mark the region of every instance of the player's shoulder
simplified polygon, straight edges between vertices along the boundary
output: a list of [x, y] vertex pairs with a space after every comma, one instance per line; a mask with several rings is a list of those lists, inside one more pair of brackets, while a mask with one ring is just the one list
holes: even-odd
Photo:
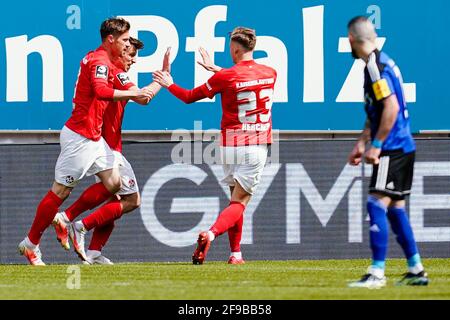
[[376, 64], [380, 72], [386, 72], [388, 73], [393, 72], [394, 68], [396, 68], [396, 64], [395, 62], [386, 52], [382, 51], [377, 51], [376, 54]]
[[397, 74], [396, 70], [397, 70], [399, 71], [398, 67], [395, 62], [390, 56], [383, 52], [381, 52], [380, 57], [380, 64], [384, 66], [383, 71], [389, 73]]
[[255, 61], [254, 60], [254, 65], [258, 68], [268, 70], [274, 71], [275, 73], [275, 69], [265, 64], [259, 63]]
[[85, 55], [81, 61], [82, 66], [83, 65], [87, 65], [92, 62], [92, 61], [94, 58], [94, 51], [90, 51], [86, 54]]
[[259, 69], [264, 71], [270, 74], [270, 73], [276, 76], [277, 74], [276, 70], [273, 68], [269, 66], [264, 64], [260, 64], [255, 62], [255, 64]]
[[378, 80], [384, 75], [389, 75], [392, 71], [396, 64], [392, 61], [386, 53], [376, 50], [370, 54], [368, 60], [365, 70], [365, 75], [370, 78], [373, 82]]
[[215, 73], [214, 74], [211, 78], [217, 81], [228, 81], [234, 77], [236, 73], [234, 69], [232, 68], [222, 68], [222, 69]]
[[258, 63], [255, 60], [253, 67], [256, 73], [257, 72], [259, 77], [272, 78], [270, 77], [275, 78], [277, 77], [277, 73], [275, 69], [269, 66], [264, 64]]
[[[259, 63], [254, 60], [253, 59], [250, 63], [251, 68], [256, 72], [262, 73], [268, 76], [275, 75], [275, 77], [277, 73], [276, 70], [269, 66], [264, 64]], [[244, 65], [240, 64], [237, 64], [233, 66], [233, 67], [228, 70], [230, 70], [235, 73], [241, 73], [242, 68], [243, 69], [247, 70], [247, 68], [249, 65], [248, 63]]]
[[105, 65], [112, 66], [112, 64], [106, 51], [106, 50], [101, 47], [100, 47], [93, 51], [92, 52], [90, 59], [90, 62], [96, 64], [101, 64]]
[[112, 71], [114, 76], [118, 76], [120, 74], [125, 74], [126, 76], [127, 72], [126, 72], [121, 68], [115, 65], [113, 65]]
[[123, 87], [132, 83], [129, 77], [128, 72], [127, 74], [124, 70], [117, 68], [114, 71], [113, 69], [114, 76], [120, 83]]

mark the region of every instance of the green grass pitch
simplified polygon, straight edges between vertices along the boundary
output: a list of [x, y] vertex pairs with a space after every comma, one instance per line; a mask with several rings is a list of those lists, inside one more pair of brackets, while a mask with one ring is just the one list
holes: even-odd
[[388, 281], [387, 287], [377, 290], [347, 288], [347, 282], [358, 279], [365, 272], [370, 260], [316, 260], [294, 261], [249, 261], [244, 265], [229, 265], [225, 262], [209, 261], [199, 266], [188, 263], [145, 263], [117, 264], [113, 266], [92, 266], [78, 265], [80, 289], [68, 289], [76, 284], [77, 271], [73, 272], [70, 265], [51, 265], [43, 267], [33, 267], [26, 265], [0, 265], [0, 299], [125, 299], [178, 300], [267, 300], [364, 299], [450, 299], [450, 259], [424, 259], [424, 263], [430, 279], [430, 285], [426, 287], [395, 287], [395, 283], [405, 271], [405, 261], [401, 259], [388, 259], [386, 274]]

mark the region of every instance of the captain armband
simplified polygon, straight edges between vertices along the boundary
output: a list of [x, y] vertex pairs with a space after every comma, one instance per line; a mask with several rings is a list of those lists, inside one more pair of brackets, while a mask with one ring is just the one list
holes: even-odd
[[372, 87], [377, 101], [379, 101], [390, 96], [392, 93], [389, 87], [388, 83], [386, 79], [380, 79], [372, 84]]

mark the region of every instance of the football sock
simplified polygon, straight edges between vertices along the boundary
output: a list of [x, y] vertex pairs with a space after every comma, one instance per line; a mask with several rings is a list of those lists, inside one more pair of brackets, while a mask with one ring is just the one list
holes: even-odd
[[233, 256], [237, 259], [242, 259], [242, 254], [239, 250], [239, 252], [231, 252], [230, 257]]
[[408, 271], [412, 273], [417, 274], [423, 271], [424, 269], [423, 265], [422, 265], [420, 256], [418, 253], [413, 256], [407, 259]]
[[82, 213], [88, 210], [90, 210], [96, 207], [114, 195], [109, 192], [103, 184], [104, 183], [99, 182], [88, 187], [74, 203], [70, 207], [65, 210], [66, 215], [69, 220], [72, 221]]
[[234, 226], [229, 229], [228, 230], [228, 234], [231, 252], [241, 252], [240, 245], [241, 240], [242, 236], [243, 220], [244, 215], [242, 214], [241, 216]]
[[107, 203], [91, 214], [82, 220], [82, 222], [87, 231], [88, 231], [96, 227], [102, 226], [110, 223], [118, 219], [122, 216], [122, 205], [120, 201], [116, 199]]
[[30, 240], [28, 236], [24, 239], [25, 245], [26, 247], [33, 250], [38, 246], [34, 244], [30, 241]]
[[101, 251], [102, 249], [106, 244], [115, 226], [114, 221], [110, 222], [110, 223], [94, 228], [93, 234], [91, 239], [90, 244], [88, 249], [90, 250]]
[[88, 256], [90, 258], [95, 258], [101, 255], [101, 251], [96, 250], [92, 250], [88, 249], [86, 252], [86, 256]]
[[417, 246], [414, 237], [413, 231], [409, 222], [408, 218], [407, 213], [404, 207], [390, 207], [388, 211], [387, 215], [391, 225], [393, 232], [395, 233], [397, 242], [400, 244], [407, 259], [408, 267], [413, 269], [417, 264], [418, 268], [415, 269], [422, 269], [419, 272], [423, 270], [423, 268]]
[[212, 242], [215, 238], [215, 236], [213, 232], [212, 231], [208, 231], [208, 236], [210, 241]]
[[384, 263], [386, 259], [388, 240], [388, 233], [387, 220], [386, 213], [387, 209], [384, 204], [380, 202], [377, 198], [369, 195], [367, 202], [367, 209], [369, 213], [370, 219], [370, 242], [372, 253], [372, 266], [375, 268], [384, 269]]
[[216, 221], [210, 229], [214, 233], [215, 237], [219, 236], [225, 232], [230, 228], [235, 225], [240, 218], [243, 214], [245, 207], [242, 203], [238, 202], [232, 201], [227, 208], [222, 211]]
[[55, 216], [59, 209], [59, 207], [63, 202], [63, 200], [50, 190], [44, 197], [39, 204], [37, 208], [36, 214], [28, 235], [28, 239], [35, 245], [39, 244], [41, 238], [43, 233], [46, 229], [52, 222]]

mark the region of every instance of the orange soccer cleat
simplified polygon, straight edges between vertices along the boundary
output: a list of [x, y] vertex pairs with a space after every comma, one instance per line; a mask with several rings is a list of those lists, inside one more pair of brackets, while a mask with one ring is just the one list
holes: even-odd
[[203, 264], [203, 262], [210, 247], [211, 242], [208, 235], [208, 232], [201, 232], [199, 235], [197, 242], [197, 246], [192, 256], [193, 265], [194, 264]]
[[55, 230], [58, 242], [60, 242], [61, 246], [66, 250], [70, 250], [69, 237], [66, 221], [65, 223], [64, 219], [60, 213], [57, 213], [53, 221], [52, 220], [52, 224]]
[[20, 254], [26, 257], [30, 264], [36, 266], [44, 266], [45, 264], [42, 260], [42, 256], [38, 245], [33, 248], [30, 244], [29, 240], [25, 239], [19, 244], [18, 249]]

